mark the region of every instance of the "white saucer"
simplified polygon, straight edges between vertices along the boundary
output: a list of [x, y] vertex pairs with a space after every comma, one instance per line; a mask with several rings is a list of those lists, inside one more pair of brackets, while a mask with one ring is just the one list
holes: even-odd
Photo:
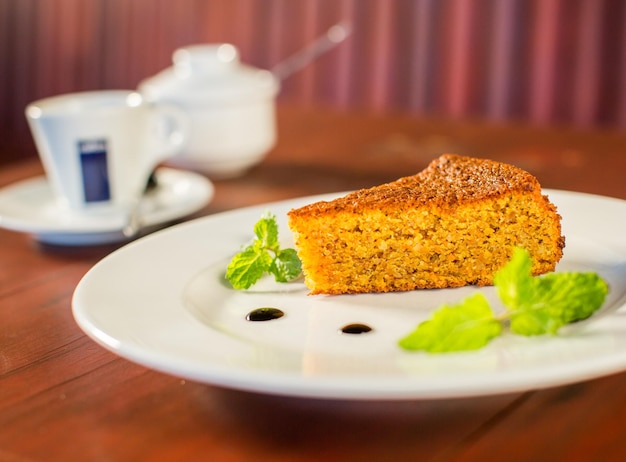
[[[87, 216], [81, 215], [59, 208], [54, 198], [48, 182], [44, 175], [15, 183], [0, 190], [0, 227], [15, 231], [32, 234], [36, 240], [44, 243], [75, 246], [111, 243], [127, 240], [122, 231], [125, 224], [125, 217], [118, 214], [102, 214]], [[212, 183], [203, 176], [196, 173], [168, 168], [160, 168], [155, 173], [157, 186], [143, 197], [141, 204], [141, 221], [144, 231], [197, 212], [213, 198], [214, 189]]]

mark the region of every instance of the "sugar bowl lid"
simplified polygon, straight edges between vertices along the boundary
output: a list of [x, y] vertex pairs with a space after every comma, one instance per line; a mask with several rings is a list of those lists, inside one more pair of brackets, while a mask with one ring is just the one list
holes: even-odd
[[172, 56], [173, 66], [164, 70], [140, 83], [138, 89], [148, 100], [157, 101], [179, 102], [191, 105], [220, 102], [221, 103], [239, 103], [275, 97], [279, 89], [278, 79], [269, 71], [257, 68], [241, 63], [238, 49], [233, 44], [224, 43], [220, 44], [202, 44], [192, 45], [177, 49]]

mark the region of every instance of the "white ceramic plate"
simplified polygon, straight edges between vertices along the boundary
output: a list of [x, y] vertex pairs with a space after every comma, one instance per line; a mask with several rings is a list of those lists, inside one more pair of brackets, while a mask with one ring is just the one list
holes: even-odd
[[[16, 231], [32, 234], [36, 240], [47, 243], [67, 245], [90, 245], [122, 241], [126, 239], [122, 232], [125, 222], [122, 215], [103, 214], [86, 216], [59, 209], [54, 199], [49, 183], [43, 175], [12, 184], [0, 190], [0, 227]], [[204, 177], [195, 173], [167, 168], [161, 168], [156, 171], [157, 187], [143, 197], [141, 205], [141, 222], [146, 230], [196, 212], [211, 200], [214, 190], [212, 183]]]
[[[265, 281], [249, 293], [231, 290], [221, 282], [228, 260], [251, 238], [253, 225], [267, 209], [277, 215], [284, 245], [292, 244], [286, 222], [287, 210], [328, 196], [320, 196], [258, 206], [210, 216], [164, 230], [123, 247], [93, 267], [79, 284], [73, 298], [73, 312], [78, 325], [98, 343], [125, 358], [151, 368], [180, 377], [226, 387], [274, 394], [343, 399], [424, 399], [471, 396], [524, 391], [586, 380], [626, 369], [626, 315], [621, 310], [600, 318], [595, 322], [555, 337], [529, 338], [507, 334], [480, 351], [438, 355], [402, 351], [395, 343], [443, 302], [458, 302], [477, 287], [397, 293], [335, 296], [309, 296], [301, 283], [281, 285]], [[626, 240], [622, 237], [626, 226], [626, 201], [570, 192], [546, 191], [563, 216], [563, 227], [567, 240], [565, 255], [557, 270], [593, 270], [599, 272], [612, 286], [606, 307], [620, 308], [626, 296]], [[276, 307], [287, 313], [282, 318], [264, 322], [247, 322], [246, 314], [257, 307]], [[340, 328], [349, 323], [365, 323], [374, 329], [362, 335], [340, 334]], [[485, 294], [494, 301], [493, 288], [482, 288]]]

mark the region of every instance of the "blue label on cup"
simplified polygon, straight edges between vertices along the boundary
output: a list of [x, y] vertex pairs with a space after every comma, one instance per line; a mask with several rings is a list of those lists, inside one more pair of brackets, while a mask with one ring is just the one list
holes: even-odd
[[86, 203], [108, 201], [111, 199], [109, 177], [107, 165], [107, 144], [106, 139], [80, 140], [78, 144], [82, 174], [84, 198]]

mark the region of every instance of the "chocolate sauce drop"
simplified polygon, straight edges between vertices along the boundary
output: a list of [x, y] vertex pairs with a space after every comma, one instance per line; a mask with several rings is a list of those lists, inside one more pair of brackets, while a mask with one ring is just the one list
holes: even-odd
[[354, 324], [349, 324], [345, 326], [341, 329], [341, 332], [347, 334], [361, 334], [370, 332], [373, 329], [369, 326], [364, 324], [358, 323], [352, 323]]
[[281, 310], [276, 308], [270, 307], [260, 307], [249, 312], [246, 317], [246, 320], [255, 322], [258, 321], [267, 321], [277, 319], [282, 317], [285, 313]]

